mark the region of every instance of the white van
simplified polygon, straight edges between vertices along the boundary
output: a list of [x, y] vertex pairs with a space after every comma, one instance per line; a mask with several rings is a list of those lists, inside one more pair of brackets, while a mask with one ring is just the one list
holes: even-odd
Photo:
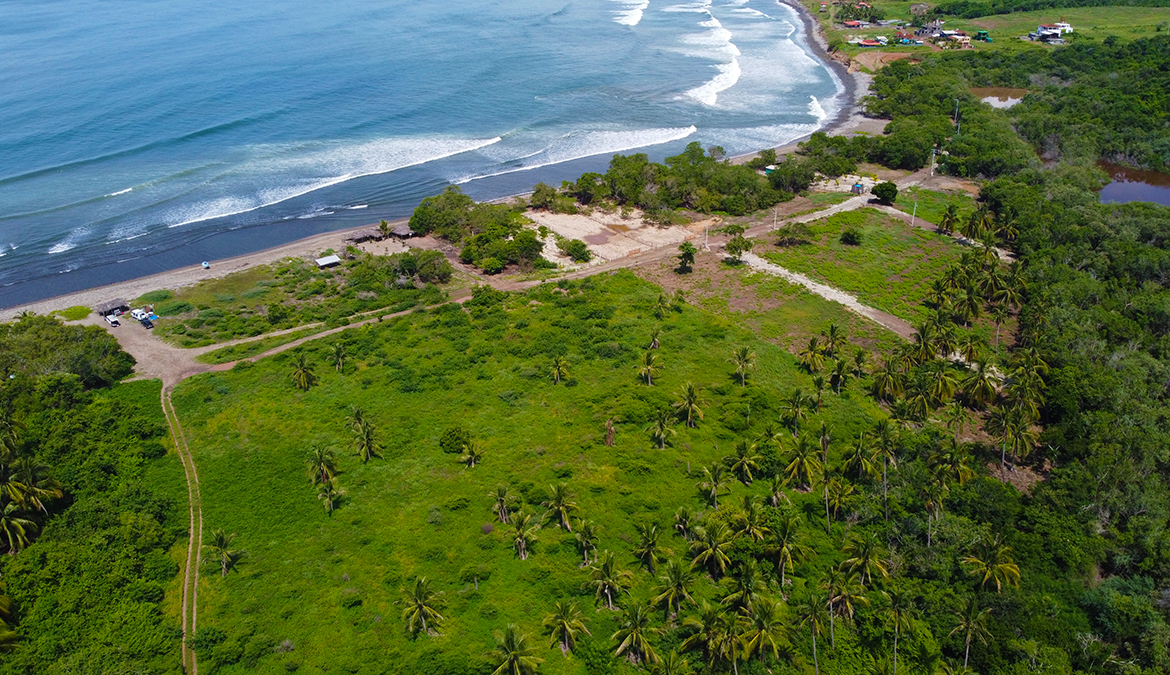
[[142, 309], [132, 309], [131, 314], [132, 318], [139, 321], [148, 317], [147, 312]]

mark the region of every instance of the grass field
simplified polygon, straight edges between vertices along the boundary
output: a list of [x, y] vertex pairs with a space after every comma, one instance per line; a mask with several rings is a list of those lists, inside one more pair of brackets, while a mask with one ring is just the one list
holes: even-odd
[[964, 218], [976, 209], [976, 201], [969, 193], [960, 190], [952, 191], [942, 191], [922, 189], [915, 187], [910, 187], [900, 192], [894, 206], [898, 209], [908, 213], [915, 213], [915, 203], [917, 207], [916, 216], [928, 222], [934, 224], [939, 223], [946, 209], [951, 205], [958, 207], [960, 216]]
[[1157, 35], [1157, 26], [1163, 25], [1162, 31], [1167, 30], [1166, 25], [1170, 20], [1170, 7], [1141, 7], [1110, 6], [1096, 7], [1066, 8], [990, 16], [973, 19], [948, 19], [948, 28], [953, 24], [960, 29], [988, 30], [995, 39], [1013, 40], [1036, 29], [1039, 24], [1062, 20], [1072, 24], [1075, 34], [1101, 39], [1111, 35], [1127, 40]]
[[195, 360], [202, 363], [215, 364], [225, 363], [258, 355], [279, 346], [328, 329], [324, 326], [315, 326], [291, 332], [279, 336], [267, 337], [244, 343], [225, 347], [197, 356]]
[[[248, 556], [226, 579], [209, 572], [201, 581], [199, 626], [223, 640], [205, 651], [200, 667], [242, 673], [250, 664], [261, 671], [462, 673], [481, 672], [494, 632], [513, 622], [532, 635], [546, 673], [634, 672], [607, 656], [617, 615], [595, 607], [572, 535], [546, 524], [529, 560], [518, 561], [500, 524], [492, 531], [489, 491], [506, 484], [539, 518], [548, 485], [564, 481], [574, 494], [582, 517], [601, 526], [599, 549], [617, 552], [620, 567], [634, 572], [632, 596], [646, 599], [654, 578], [631, 557], [635, 523], [651, 521], [670, 532], [671, 514], [682, 505], [700, 512], [706, 504], [696, 489], [700, 467], [729, 454], [737, 439], [754, 437], [776, 418], [781, 396], [811, 384], [789, 353], [716, 314], [688, 305], [657, 320], [651, 309], [661, 289], [625, 271], [581, 282], [547, 285], [508, 299], [506, 308], [474, 308], [470, 314], [453, 305], [354, 330], [302, 348], [314, 364], [321, 383], [303, 394], [291, 386], [291, 352], [240, 370], [199, 376], [177, 387], [174, 399], [201, 472], [205, 527], [233, 532]], [[400, 589], [417, 575], [427, 575], [443, 593], [446, 622], [437, 636], [409, 639], [399, 619]], [[703, 387], [705, 416], [693, 430], [678, 424], [665, 449], [657, 449], [645, 430], [652, 416], [689, 380]], [[560, 598], [580, 601], [591, 636], [569, 660], [540, 636], [540, 622]], [[332, 517], [327, 516], [305, 471], [304, 456], [312, 442], [337, 446], [345, 497]], [[811, 415], [805, 427], [828, 421], [842, 442], [869, 425], [877, 409], [854, 383], [840, 396], [826, 394], [824, 413]], [[815, 496], [791, 493], [795, 511], [805, 515], [808, 542], [826, 553], [798, 571], [796, 583], [836, 561], [837, 544], [823, 534], [823, 510]], [[384, 457], [362, 465], [348, 448], [343, 418], [352, 405], [363, 406], [385, 442]], [[467, 470], [437, 446], [441, 432], [458, 423], [487, 449], [482, 465]], [[651, 388], [639, 379], [636, 368], [655, 328], [660, 329], [662, 370]], [[756, 367], [742, 388], [726, 359], [741, 344], [756, 352]], [[336, 338], [348, 341], [354, 361], [343, 375], [324, 365], [323, 353]], [[763, 480], [747, 488], [737, 482], [719, 502], [727, 506], [746, 494], [765, 494]], [[569, 360], [569, 380], [554, 386], [548, 367], [558, 354]], [[715, 585], [704, 577], [695, 586], [696, 598], [717, 597]], [[684, 540], [668, 533], [661, 542], [680, 557], [686, 548]], [[603, 445], [605, 420], [616, 418], [616, 446]], [[802, 669], [811, 650], [796, 636], [797, 663]], [[838, 631], [843, 654], [857, 655], [857, 645]], [[663, 653], [678, 642], [677, 632], [656, 641]], [[821, 668], [830, 668], [835, 657], [821, 651]]]
[[[872, 209], [863, 209], [835, 215], [809, 224], [812, 236], [811, 244], [778, 249], [773, 246], [761, 254], [776, 264], [855, 295], [863, 303], [890, 313], [913, 323], [925, 317], [927, 312], [921, 305], [932, 283], [949, 264], [958, 261], [962, 250], [950, 240], [895, 219]], [[858, 229], [862, 237], [861, 245], [853, 246], [840, 243], [841, 233], [850, 228]]]

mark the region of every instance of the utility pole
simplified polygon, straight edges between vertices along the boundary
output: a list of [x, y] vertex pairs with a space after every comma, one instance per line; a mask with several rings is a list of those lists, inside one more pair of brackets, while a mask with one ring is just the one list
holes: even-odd
[[772, 230], [773, 231], [778, 228], [777, 227], [777, 217], [778, 207], [774, 207], [774, 218]]
[[911, 226], [913, 227], [915, 225], [917, 206], [918, 206], [918, 202], [916, 201], [914, 205], [914, 209], [913, 209]]

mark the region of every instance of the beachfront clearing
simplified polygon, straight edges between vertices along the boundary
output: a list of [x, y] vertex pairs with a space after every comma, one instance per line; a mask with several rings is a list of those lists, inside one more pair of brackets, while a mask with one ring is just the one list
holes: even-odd
[[[247, 555], [229, 575], [201, 577], [199, 630], [215, 630], [222, 646], [200, 654], [200, 667], [231, 666], [249, 654], [259, 671], [295, 666], [302, 672], [364, 672], [392, 662], [396, 671], [436, 674], [482, 672], [493, 632], [512, 622], [531, 634], [546, 673], [583, 673], [613, 666], [610, 638], [621, 615], [595, 607], [574, 535], [546, 521], [522, 561], [515, 555], [511, 525], [493, 521], [491, 492], [503, 484], [539, 522], [550, 484], [566, 483], [581, 517], [600, 526], [598, 549], [616, 552], [619, 569], [632, 571], [633, 598], [645, 599], [658, 579], [629, 555], [639, 522], [659, 524], [663, 552], [688, 561], [686, 541], [670, 532], [672, 515], [679, 506], [702, 512], [700, 467], [731, 453], [737, 438], [755, 438], [766, 423], [775, 423], [781, 397], [812, 383], [787, 352], [706, 311], [688, 305], [656, 319], [653, 308], [661, 290], [623, 271], [603, 278], [543, 286], [507, 300], [506, 309], [446, 307], [359, 329], [303, 347], [321, 381], [307, 392], [296, 391], [287, 378], [295, 353], [264, 360], [249, 368], [195, 377], [176, 388], [174, 399], [200, 469], [205, 527], [234, 533]], [[822, 412], [808, 415], [810, 428], [824, 419], [843, 440], [868, 427], [877, 409], [853, 382], [841, 397], [826, 391]], [[442, 595], [442, 627], [413, 639], [404, 632], [397, 603], [416, 576], [425, 576]], [[705, 415], [693, 430], [678, 424], [661, 450], [644, 429], [688, 380], [702, 387]], [[572, 659], [539, 637], [540, 623], [558, 600], [579, 602], [592, 637], [582, 635]], [[336, 447], [343, 495], [333, 517], [326, 514], [305, 470], [304, 457], [314, 442]], [[362, 406], [384, 445], [384, 458], [361, 463], [349, 449], [344, 419], [350, 406]], [[457, 423], [486, 449], [482, 464], [467, 470], [437, 443], [444, 431]], [[649, 388], [636, 369], [655, 328], [659, 328], [661, 371]], [[813, 525], [802, 528], [805, 542], [832, 561], [839, 557], [840, 525], [832, 538]], [[749, 346], [756, 364], [742, 388], [727, 360], [736, 346]], [[323, 357], [335, 340], [348, 341], [354, 370], [338, 375]], [[743, 495], [767, 496], [766, 479], [727, 486], [718, 503], [739, 502]], [[819, 495], [788, 491], [796, 514], [818, 513]], [[722, 597], [717, 585], [697, 574], [691, 592], [700, 598]], [[555, 385], [548, 369], [555, 355], [568, 359], [566, 384]], [[857, 638], [840, 629], [836, 637], [846, 655], [858, 650]], [[779, 461], [768, 451], [759, 474], [769, 477]], [[615, 446], [605, 447], [605, 422], [615, 419]], [[847, 447], [844, 440], [829, 451], [834, 459]]]
[[[775, 264], [854, 295], [863, 303], [894, 315], [915, 324], [927, 316], [927, 309], [921, 305], [932, 283], [947, 266], [958, 261], [963, 249], [951, 239], [914, 227], [871, 208], [841, 213], [808, 224], [810, 234], [809, 243], [777, 248], [769, 241], [766, 248], [759, 247], [756, 252]], [[842, 235], [847, 229], [860, 233], [860, 245], [842, 244]]]
[[[584, 241], [595, 257], [594, 264], [619, 259], [664, 246], [677, 246], [683, 241], [697, 239], [707, 227], [716, 227], [722, 222], [714, 218], [682, 225], [661, 226], [645, 222], [638, 211], [634, 210], [624, 218], [618, 211], [610, 213], [595, 208], [590, 214], [562, 214], [539, 210], [531, 210], [526, 214], [533, 222], [536, 227], [544, 226], [550, 231], [566, 239]], [[550, 236], [546, 241], [545, 255], [549, 259], [566, 267], [573, 268], [580, 266], [555, 250], [555, 238]]]

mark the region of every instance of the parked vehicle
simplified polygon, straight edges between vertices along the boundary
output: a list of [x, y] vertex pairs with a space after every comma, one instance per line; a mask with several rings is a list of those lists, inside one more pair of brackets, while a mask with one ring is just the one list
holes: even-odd
[[142, 326], [147, 329], [152, 329], [154, 326], [153, 322], [149, 318], [143, 317], [139, 321]]
[[133, 309], [131, 312], [131, 316], [136, 320], [140, 321], [149, 317], [146, 311], [142, 309]]
[[120, 326], [120, 322], [116, 315], [109, 314], [104, 316], [105, 321], [112, 327], [116, 327]]

